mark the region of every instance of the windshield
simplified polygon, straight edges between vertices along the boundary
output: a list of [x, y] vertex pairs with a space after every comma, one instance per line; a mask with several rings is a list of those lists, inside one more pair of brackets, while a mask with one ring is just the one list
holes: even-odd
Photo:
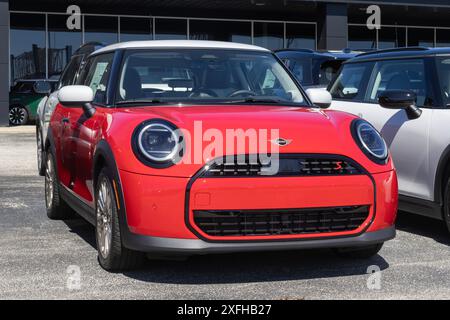
[[153, 49], [128, 51], [125, 55], [116, 96], [116, 103], [121, 104], [145, 102], [168, 103], [249, 103], [253, 102], [273, 104], [280, 103], [300, 104], [305, 103], [304, 97], [295, 82], [273, 55], [269, 53], [249, 51], [208, 49]]

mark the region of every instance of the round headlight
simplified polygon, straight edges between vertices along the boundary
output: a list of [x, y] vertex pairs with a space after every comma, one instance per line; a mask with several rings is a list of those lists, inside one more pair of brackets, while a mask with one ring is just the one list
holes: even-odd
[[133, 146], [134, 145], [140, 159], [147, 164], [158, 167], [166, 167], [175, 164], [182, 156], [182, 143], [183, 139], [180, 132], [176, 126], [164, 120], [151, 120], [141, 124], [136, 130], [133, 138], [134, 140]]
[[388, 153], [388, 149], [386, 144], [384, 140], [378, 132], [372, 125], [365, 121], [360, 119], [357, 119], [352, 123], [353, 135], [357, 143], [363, 152], [371, 159], [376, 162], [383, 162], [387, 159]]

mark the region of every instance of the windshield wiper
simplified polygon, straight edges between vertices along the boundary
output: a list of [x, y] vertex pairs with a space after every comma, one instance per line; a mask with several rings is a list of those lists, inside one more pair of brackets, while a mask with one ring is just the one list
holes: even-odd
[[283, 102], [282, 101], [278, 99], [265, 97], [253, 97], [252, 96], [239, 100], [232, 100], [228, 102], [231, 103], [274, 103], [278, 104]]
[[165, 101], [158, 99], [154, 98], [156, 99], [134, 99], [130, 100], [118, 101], [117, 100], [116, 105], [120, 105], [135, 104], [157, 104], [166, 103]]

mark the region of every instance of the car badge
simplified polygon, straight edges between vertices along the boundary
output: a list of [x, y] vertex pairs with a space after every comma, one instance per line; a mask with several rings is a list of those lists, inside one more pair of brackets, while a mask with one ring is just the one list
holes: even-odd
[[276, 138], [278, 139], [270, 140], [271, 144], [272, 143], [279, 146], [285, 146], [289, 145], [292, 141], [292, 139]]

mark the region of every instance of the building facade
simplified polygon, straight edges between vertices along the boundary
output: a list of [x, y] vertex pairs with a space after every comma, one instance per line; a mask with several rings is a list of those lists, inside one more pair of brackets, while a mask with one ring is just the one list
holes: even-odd
[[[129, 40], [190, 39], [231, 41], [259, 45], [270, 49], [295, 48], [338, 50], [348, 48], [363, 50], [407, 46], [450, 46], [450, 0], [429, 0], [425, 2], [417, 0], [259, 0], [35, 0], [0, 0], [0, 38], [2, 42], [0, 49], [0, 125], [8, 124], [9, 90], [17, 79], [49, 79], [58, 77], [73, 52], [84, 42], [97, 41], [107, 44]], [[371, 5], [377, 5], [380, 9], [381, 28], [367, 28], [367, 19], [374, 14], [366, 9]]]

